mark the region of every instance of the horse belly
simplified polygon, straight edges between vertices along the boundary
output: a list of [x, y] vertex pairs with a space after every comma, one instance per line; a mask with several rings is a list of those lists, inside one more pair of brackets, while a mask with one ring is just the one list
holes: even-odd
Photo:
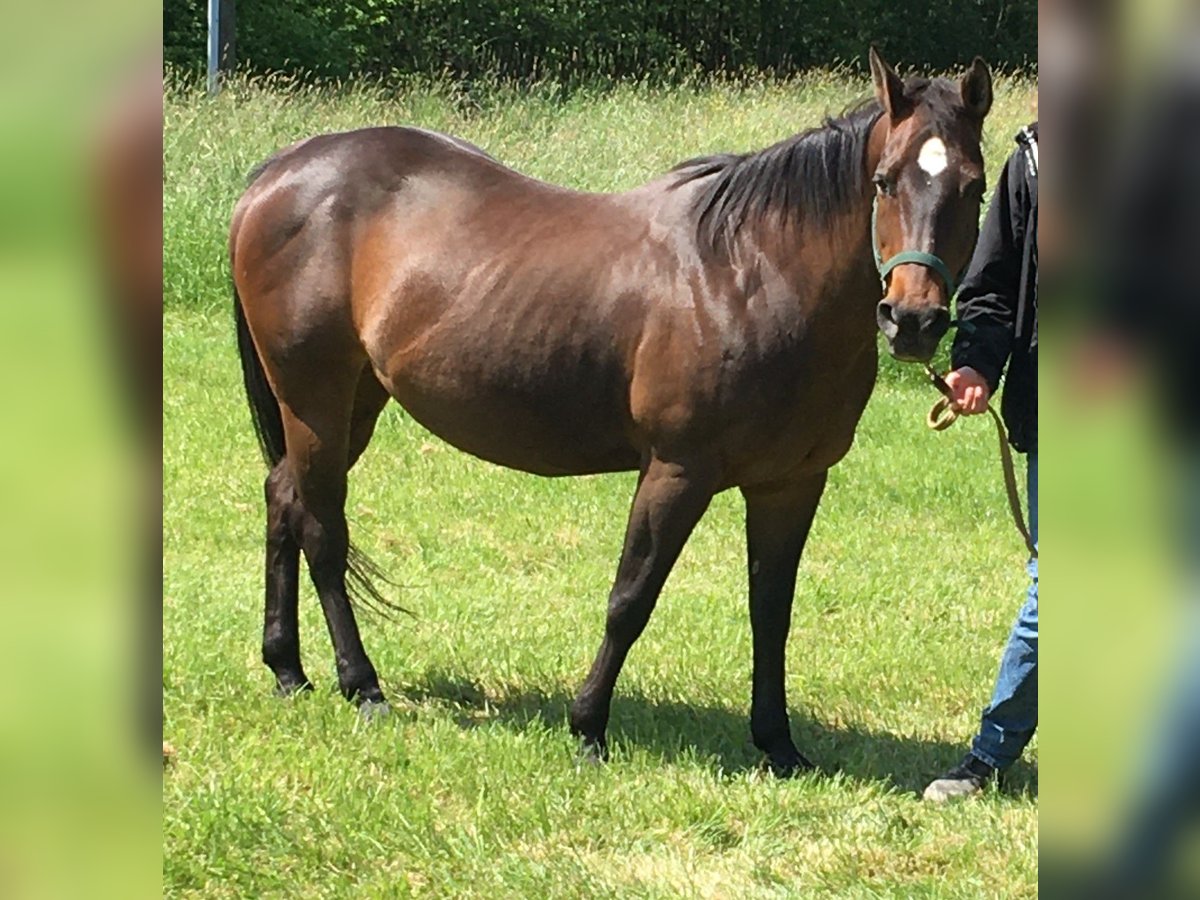
[[530, 384], [503, 377], [503, 372], [486, 373], [426, 356], [420, 363], [391, 368], [383, 380], [390, 393], [417, 422], [452, 445], [475, 456], [506, 467], [543, 475], [578, 475], [637, 469], [641, 456], [629, 437], [628, 417], [616, 392], [600, 390], [562, 372]]

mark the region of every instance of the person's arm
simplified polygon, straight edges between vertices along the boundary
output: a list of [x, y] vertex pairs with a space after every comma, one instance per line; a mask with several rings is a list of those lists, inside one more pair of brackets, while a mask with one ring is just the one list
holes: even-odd
[[996, 389], [1012, 348], [1024, 250], [1024, 230], [1029, 199], [1024, 172], [1024, 148], [1018, 148], [1010, 157], [1003, 171], [985, 218], [977, 245], [957, 299], [957, 312], [960, 323], [951, 351], [952, 370], [946, 377], [957, 406], [965, 413], [982, 413]]

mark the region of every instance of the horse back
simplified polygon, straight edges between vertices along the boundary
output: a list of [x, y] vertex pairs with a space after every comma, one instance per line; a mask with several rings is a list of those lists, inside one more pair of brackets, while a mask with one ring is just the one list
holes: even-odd
[[244, 296], [270, 293], [267, 332], [289, 333], [292, 346], [336, 343], [340, 354], [358, 350], [390, 392], [416, 419], [460, 448], [505, 465], [551, 474], [627, 469], [638, 465], [629, 412], [629, 375], [645, 312], [645, 289], [613, 285], [612, 259], [637, 245], [645, 226], [620, 196], [587, 194], [549, 185], [513, 172], [468, 143], [417, 129], [383, 128], [313, 138], [283, 151], [266, 164], [235, 213], [232, 246], [236, 276], [259, 284], [239, 288]]

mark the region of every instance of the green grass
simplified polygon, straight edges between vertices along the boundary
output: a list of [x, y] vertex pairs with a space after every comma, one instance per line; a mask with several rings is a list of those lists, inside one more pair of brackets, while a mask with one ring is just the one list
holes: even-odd
[[[330, 645], [312, 589], [302, 588], [302, 646], [316, 693], [284, 702], [271, 697], [271, 675], [260, 662], [263, 473], [242, 397], [230, 320], [223, 231], [246, 170], [277, 147], [305, 134], [368, 123], [410, 121], [464, 135], [526, 172], [581, 188], [615, 189], [636, 184], [691, 154], [761, 146], [848, 104], [865, 86], [829, 75], [793, 82], [661, 91], [634, 86], [557, 101], [549, 90], [473, 97], [436, 85], [389, 97], [360, 87], [333, 94], [243, 83], [213, 104], [177, 88], [166, 99], [164, 390], [164, 715], [179, 760], [164, 773], [164, 889], [171, 896], [784, 897], [1034, 896], [1037, 888], [1037, 743], [1003, 790], [949, 810], [926, 808], [916, 796], [925, 779], [957, 759], [972, 731], [1023, 588], [1020, 541], [1009, 529], [989, 423], [969, 420], [943, 436], [927, 432], [921, 418], [934, 396], [913, 371], [888, 365], [846, 461], [835, 469], [801, 568], [789, 651], [788, 688], [797, 743], [827, 774], [783, 783], [762, 774], [747, 732], [750, 653], [740, 501], [735, 492], [719, 496], [687, 547], [619, 683], [610, 730], [614, 756], [607, 767], [577, 769], [565, 713], [597, 646], [633, 480], [631, 474], [550, 481], [499, 469], [448, 448], [393, 407], [383, 415], [372, 446], [353, 474], [349, 508], [355, 536], [399, 582], [392, 596], [417, 615], [396, 623], [364, 620], [364, 638], [396, 710], [387, 720], [365, 723], [336, 693]], [[1029, 108], [1030, 85], [1002, 81], [986, 149], [993, 174]]]

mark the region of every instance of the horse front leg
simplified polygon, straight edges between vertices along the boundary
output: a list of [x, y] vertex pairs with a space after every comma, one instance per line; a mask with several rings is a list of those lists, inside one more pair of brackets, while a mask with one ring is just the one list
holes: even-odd
[[746, 504], [750, 615], [753, 637], [753, 657], [751, 731], [755, 745], [766, 754], [770, 769], [779, 777], [787, 777], [815, 766], [797, 751], [790, 734], [785, 691], [785, 653], [799, 561], [826, 482], [827, 472], [816, 476], [769, 489], [742, 489]]
[[617, 575], [610, 594], [604, 639], [589, 673], [573, 705], [570, 716], [571, 731], [582, 740], [584, 754], [596, 760], [607, 757], [606, 731], [615, 684], [628, 652], [646, 626], [667, 577], [692, 530], [709, 505], [716, 487], [716, 466], [708, 461], [685, 463], [652, 458], [644, 468], [631, 509]]

